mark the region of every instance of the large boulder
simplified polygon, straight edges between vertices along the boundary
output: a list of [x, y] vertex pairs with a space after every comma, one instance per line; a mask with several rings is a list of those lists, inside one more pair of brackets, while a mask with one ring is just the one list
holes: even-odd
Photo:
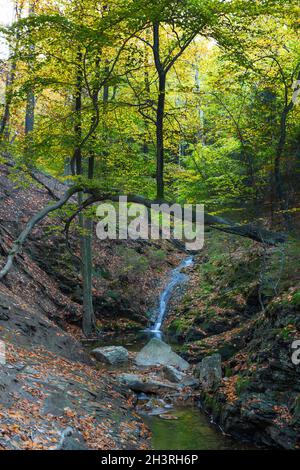
[[168, 365], [163, 367], [163, 376], [169, 381], [174, 383], [178, 383], [182, 382], [186, 375], [181, 371], [172, 366]]
[[105, 347], [97, 348], [92, 351], [93, 356], [100, 362], [111, 365], [116, 365], [120, 364], [125, 363], [128, 361], [129, 356], [128, 352], [124, 347], [120, 346], [108, 346], [110, 347]]
[[159, 339], [153, 337], [148, 344], [138, 353], [135, 359], [135, 363], [139, 366], [169, 365], [177, 368], [183, 371], [187, 370], [189, 366], [188, 362], [172, 351], [171, 347]]
[[215, 389], [220, 383], [222, 379], [221, 356], [220, 354], [213, 354], [213, 355], [205, 357], [202, 361], [198, 366], [200, 383], [205, 390]]
[[176, 391], [177, 387], [173, 384], [160, 381], [155, 378], [146, 377], [142, 375], [125, 373], [120, 375], [119, 375], [118, 379], [121, 384], [124, 385], [134, 392], [138, 392], [151, 393], [157, 394], [165, 392]]

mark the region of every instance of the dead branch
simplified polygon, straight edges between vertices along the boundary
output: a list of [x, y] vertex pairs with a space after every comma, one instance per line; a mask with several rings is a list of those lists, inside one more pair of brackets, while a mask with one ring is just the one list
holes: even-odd
[[[0, 280], [8, 273], [12, 266], [15, 258], [19, 252], [36, 225], [43, 221], [49, 214], [63, 207], [70, 199], [75, 194], [81, 191], [90, 195], [68, 220], [65, 229], [67, 234], [71, 223], [81, 211], [97, 202], [107, 200], [117, 202], [122, 194], [117, 192], [114, 194], [106, 193], [101, 190], [93, 188], [89, 189], [76, 186], [68, 189], [62, 197], [56, 203], [44, 208], [30, 219], [25, 228], [14, 243], [8, 254], [6, 264], [0, 272]], [[255, 241], [270, 245], [274, 245], [286, 242], [286, 235], [282, 233], [273, 232], [257, 226], [253, 224], [239, 225], [220, 217], [205, 213], [204, 218], [205, 225], [209, 226], [217, 230], [251, 239]], [[138, 195], [132, 195], [128, 194], [126, 200], [130, 203], [135, 203], [143, 205], [148, 208], [153, 208], [153, 204], [166, 204], [159, 208], [163, 212], [169, 213], [168, 207], [174, 204], [168, 201], [150, 200]], [[197, 212], [195, 208], [189, 215], [190, 220], [186, 216], [189, 214], [185, 214], [186, 220], [193, 222], [197, 222]]]
[[6, 276], [13, 264], [14, 259], [21, 250], [22, 247], [31, 233], [35, 227], [51, 213], [64, 206], [74, 194], [78, 192], [78, 187], [72, 187], [66, 191], [62, 198], [55, 203], [51, 205], [44, 208], [32, 217], [28, 222], [25, 228], [18, 237], [13, 244], [8, 254], [5, 266], [3, 268], [0, 272], [0, 279]]

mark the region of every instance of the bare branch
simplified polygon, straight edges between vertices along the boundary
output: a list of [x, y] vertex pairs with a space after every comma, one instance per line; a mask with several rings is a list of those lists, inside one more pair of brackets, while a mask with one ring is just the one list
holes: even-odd
[[[70, 218], [66, 225], [68, 231], [73, 218], [84, 209], [98, 201], [109, 200], [118, 202], [122, 194], [116, 190], [116, 194], [106, 193], [101, 190], [92, 188], [92, 189], [75, 186], [68, 189], [59, 201], [43, 209], [31, 218], [28, 222], [25, 228], [14, 243], [8, 254], [5, 266], [0, 272], [0, 279], [5, 277], [13, 265], [14, 259], [20, 252], [23, 246], [35, 227], [40, 223], [51, 213], [63, 207], [70, 199], [75, 194], [81, 191], [91, 195], [77, 210]], [[274, 245], [286, 242], [286, 235], [282, 233], [272, 232], [263, 228], [251, 224], [243, 225], [239, 225], [220, 217], [205, 213], [204, 220], [206, 225], [211, 227], [217, 230], [247, 238], [270, 245]], [[160, 204], [172, 205], [172, 202], [163, 200], [150, 200], [138, 195], [133, 195], [129, 194], [127, 197], [128, 202], [140, 204], [148, 208], [153, 208], [152, 204]], [[191, 223], [197, 221], [197, 212], [195, 208], [191, 213], [190, 218]]]
[[60, 200], [53, 204], [49, 206], [44, 208], [30, 219], [27, 224], [25, 228], [17, 239], [13, 244], [11, 250], [9, 251], [6, 263], [2, 270], [0, 272], [0, 279], [6, 276], [13, 264], [15, 258], [21, 250], [24, 244], [29, 236], [32, 232], [34, 228], [52, 212], [64, 206], [74, 194], [80, 190], [76, 187], [73, 187], [68, 189]]

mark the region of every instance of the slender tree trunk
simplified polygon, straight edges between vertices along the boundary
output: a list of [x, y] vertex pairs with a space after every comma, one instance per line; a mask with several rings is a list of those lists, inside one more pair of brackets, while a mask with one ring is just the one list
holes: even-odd
[[[105, 107], [107, 107], [107, 106], [109, 99], [109, 85], [106, 83], [103, 87], [103, 102]], [[106, 68], [106, 72], [107, 74], [109, 69], [107, 66]]]
[[[103, 86], [103, 93], [102, 97], [103, 111], [102, 134], [104, 142], [104, 149], [102, 153], [102, 177], [105, 178], [107, 174], [107, 165], [108, 151], [107, 151], [109, 144], [109, 135], [107, 122], [107, 113], [109, 101], [109, 98], [110, 88], [107, 82]], [[109, 68], [108, 64], [105, 68], [105, 70], [106, 76], [109, 72]], [[96, 103], [95, 100], [95, 96], [94, 98], [94, 107]], [[99, 66], [99, 63], [98, 65], [95, 66]], [[98, 96], [97, 99], [98, 101]]]
[[[84, 233], [81, 239], [81, 251], [83, 263], [83, 268], [82, 272], [83, 280], [83, 308], [84, 312], [83, 319], [83, 332], [88, 337], [93, 335], [96, 330], [96, 321], [94, 312], [92, 287], [93, 283], [93, 270], [92, 241], [93, 221], [89, 218], [82, 216], [82, 226]], [[94, 177], [94, 173], [95, 157], [92, 151], [92, 155], [88, 158], [88, 177], [91, 181]]]
[[[18, 50], [19, 35], [17, 34], [15, 39], [15, 43], [11, 52], [10, 57], [12, 60], [10, 66], [10, 58], [8, 61], [8, 67], [6, 79], [5, 92], [5, 103], [3, 115], [1, 120], [0, 131], [0, 140], [4, 139], [9, 141], [10, 133], [9, 125], [10, 123], [10, 112], [13, 96], [13, 88], [15, 80], [16, 75], [17, 61], [15, 56]], [[16, 21], [20, 19], [22, 11], [22, 6], [19, 6], [19, 2], [16, 0], [15, 7], [15, 19]]]
[[[92, 284], [93, 276], [92, 242], [92, 230], [93, 224], [91, 220], [80, 213], [79, 217], [80, 227], [83, 232], [80, 237], [80, 241], [82, 265], [83, 295], [83, 310], [82, 329], [85, 336], [90, 338], [95, 333], [96, 325], [93, 302]], [[82, 193], [78, 199], [79, 204], [83, 202]]]
[[[145, 44], [144, 51], [144, 69], [145, 69], [144, 73], [145, 95], [146, 100], [150, 100], [151, 96], [150, 82], [149, 73], [148, 66], [149, 68], [149, 58], [148, 49], [146, 45]], [[146, 118], [144, 118], [144, 136], [142, 149], [144, 156], [146, 162], [148, 157], [149, 151], [149, 147], [147, 138], [149, 129], [148, 127], [148, 123]], [[146, 33], [146, 37], [149, 42], [149, 30], [147, 30]]]
[[35, 107], [35, 98], [34, 91], [30, 90], [27, 95], [26, 109], [25, 124], [25, 134], [26, 136], [30, 136], [34, 129], [34, 125]]
[[[274, 169], [275, 189], [278, 200], [282, 209], [286, 209], [286, 201], [284, 201], [285, 198], [281, 174], [281, 162], [286, 142], [287, 134], [287, 122], [289, 114], [293, 109], [295, 104], [293, 97], [288, 102], [288, 90], [286, 87], [285, 96], [285, 105], [281, 115], [280, 122], [280, 135], [278, 143], [275, 157], [274, 162]], [[300, 82], [300, 69], [297, 75], [297, 82]]]
[[[25, 127], [25, 136], [29, 137], [30, 141], [31, 139], [31, 135], [34, 129], [35, 106], [35, 96], [32, 88], [28, 90], [26, 104]], [[28, 17], [33, 16], [35, 13], [35, 7], [34, 2], [31, 2], [29, 8]], [[31, 44], [30, 47], [31, 54], [31, 58], [33, 57], [35, 48], [34, 49], [34, 44]]]
[[164, 199], [164, 118], [165, 102], [166, 80], [165, 72], [161, 72], [159, 78], [159, 93], [157, 105], [156, 128], [156, 145], [157, 167], [157, 199]]
[[154, 60], [159, 79], [158, 88], [157, 113], [156, 114], [156, 173], [157, 195], [157, 199], [163, 199], [164, 195], [164, 119], [165, 103], [166, 81], [166, 72], [162, 63], [160, 55], [160, 39], [159, 22], [153, 22], [153, 50]]
[[[94, 312], [92, 288], [93, 282], [93, 267], [92, 244], [93, 221], [89, 218], [85, 217], [80, 215], [82, 228], [84, 232], [81, 238], [81, 255], [83, 263], [82, 275], [83, 279], [83, 308], [84, 312], [83, 319], [83, 325], [82, 325], [84, 334], [88, 337], [92, 336], [96, 330], [96, 321]], [[88, 179], [92, 180], [94, 177], [95, 158], [94, 151], [93, 149], [88, 160]], [[95, 122], [95, 116], [92, 119], [92, 126]], [[96, 138], [93, 134], [93, 140]]]
[[274, 169], [275, 189], [277, 198], [280, 203], [283, 203], [284, 195], [281, 174], [281, 162], [284, 149], [286, 140], [286, 128], [288, 112], [289, 112], [288, 108], [286, 107], [283, 112], [281, 117], [280, 130], [280, 136], [275, 157], [274, 162]]
[[[80, 245], [82, 265], [81, 269], [83, 288], [83, 308], [82, 329], [85, 336], [89, 337], [93, 335], [95, 331], [95, 320], [92, 293], [92, 258], [91, 235], [91, 226], [92, 222], [81, 214], [79, 216], [79, 225], [82, 232], [80, 236]], [[80, 51], [77, 56], [77, 63], [78, 65], [76, 81], [75, 108], [75, 124], [74, 128], [75, 140], [75, 146], [73, 159], [76, 175], [83, 175], [83, 170], [81, 144], [82, 136], [82, 88], [83, 78], [82, 63], [83, 57]], [[83, 193], [78, 193], [78, 205], [81, 206], [83, 199]]]
[[16, 67], [16, 62], [14, 59], [11, 65], [10, 70], [7, 71], [7, 75], [5, 89], [5, 104], [4, 111], [1, 122], [0, 130], [0, 134], [1, 138], [3, 138], [8, 141], [9, 140], [10, 132], [9, 126], [10, 120], [10, 111], [12, 100], [13, 93], [12, 92], [15, 79]]
[[186, 49], [196, 35], [196, 33], [181, 40], [177, 36], [179, 51], [168, 57], [162, 59], [161, 55], [160, 38], [160, 25], [159, 21], [154, 21], [152, 25], [153, 31], [153, 43], [152, 48], [155, 65], [158, 76], [158, 95], [156, 121], [156, 153], [157, 167], [156, 172], [157, 194], [158, 199], [164, 199], [164, 123], [166, 96], [166, 83], [167, 73]]

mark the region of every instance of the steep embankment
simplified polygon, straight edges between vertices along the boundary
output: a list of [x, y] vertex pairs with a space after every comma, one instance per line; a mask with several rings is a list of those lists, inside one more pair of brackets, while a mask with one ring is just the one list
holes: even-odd
[[131, 396], [125, 393], [107, 372], [96, 367], [82, 349], [79, 343], [36, 309], [23, 302], [3, 287], [0, 294], [0, 339], [4, 342], [6, 349], [6, 364], [0, 365], [0, 385], [1, 397], [0, 420], [0, 448], [5, 449], [95, 449], [137, 449], [149, 446], [148, 433], [143, 424], [134, 412]]
[[199, 397], [203, 405], [221, 424], [227, 432], [263, 445], [287, 448], [298, 448], [300, 444], [300, 366], [292, 363], [292, 342], [300, 339], [299, 242], [291, 241], [283, 247], [265, 249], [257, 244], [210, 232], [207, 236], [204, 252], [198, 257], [184, 300], [173, 302], [167, 324], [169, 333], [176, 336], [180, 344], [179, 348], [186, 358], [196, 363], [209, 354], [218, 353], [222, 356], [223, 381], [215, 390], [201, 391]]
[[[17, 258], [13, 268], [0, 285], [0, 339], [6, 346], [6, 364], [0, 365], [0, 384], [1, 398], [0, 421], [0, 447], [7, 449], [90, 448], [131, 449], [149, 446], [148, 434], [143, 424], [134, 411], [131, 395], [120, 388], [109, 372], [102, 370], [86, 355], [76, 337], [80, 339], [81, 303], [81, 280], [78, 263], [66, 249], [65, 241], [60, 232], [62, 226], [61, 219], [57, 216], [34, 231], [22, 253]], [[117, 325], [122, 328], [139, 328], [148, 321], [147, 315], [155, 301], [165, 271], [178, 260], [178, 255], [171, 247], [142, 243], [101, 243], [94, 239], [94, 255], [95, 273], [94, 296], [99, 328], [109, 329]], [[18, 173], [12, 174], [13, 168], [2, 165], [0, 180], [0, 259], [3, 263], [11, 243], [32, 215], [50, 202], [51, 198], [45, 187], [31, 184], [17, 187]], [[66, 188], [52, 178], [39, 175], [39, 179], [58, 195]], [[72, 238], [73, 252], [79, 251], [75, 233]]]
[[[177, 265], [181, 255], [168, 243], [156, 243], [141, 241], [100, 241], [94, 236], [93, 243], [93, 260], [94, 268], [93, 291], [95, 308], [100, 328], [138, 328], [147, 324], [149, 313], [157, 301], [159, 289], [170, 267]], [[37, 306], [43, 314], [64, 326], [70, 323], [79, 324], [81, 320], [82, 282], [80, 273], [79, 248], [77, 226], [75, 221], [71, 238], [72, 254], [67, 249], [63, 229], [63, 217], [66, 215], [62, 212], [54, 217], [46, 219], [32, 234], [21, 255], [17, 257], [15, 265], [3, 282], [11, 291], [29, 303]], [[25, 188], [23, 180], [21, 188], [17, 186], [17, 176], [10, 167], [2, 165], [0, 177], [0, 247], [2, 260], [12, 243], [30, 217], [43, 207], [50, 203], [51, 198], [43, 186], [38, 187], [30, 182]], [[66, 190], [65, 186], [53, 178], [38, 174], [39, 179], [58, 196]]]

